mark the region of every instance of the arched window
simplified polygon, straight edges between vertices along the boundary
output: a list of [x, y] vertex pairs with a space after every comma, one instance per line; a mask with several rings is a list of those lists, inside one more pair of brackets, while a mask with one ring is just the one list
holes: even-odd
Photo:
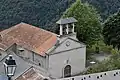
[[71, 67], [72, 66], [68, 65], [64, 68], [64, 77], [71, 77]]
[[44, 79], [42, 80], [49, 80], [46, 78]]

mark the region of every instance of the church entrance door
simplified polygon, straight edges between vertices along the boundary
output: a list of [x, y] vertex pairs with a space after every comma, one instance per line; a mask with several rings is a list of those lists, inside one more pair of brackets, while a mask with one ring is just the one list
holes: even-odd
[[68, 65], [64, 68], [64, 77], [71, 77], [71, 67], [72, 66]]

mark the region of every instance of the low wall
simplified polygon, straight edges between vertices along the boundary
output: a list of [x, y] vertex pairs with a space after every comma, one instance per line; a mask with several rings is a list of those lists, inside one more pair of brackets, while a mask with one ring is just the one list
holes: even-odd
[[114, 71], [110, 71], [98, 73], [90, 74], [77, 76], [67, 78], [55, 79], [58, 80], [120, 80], [120, 70], [112, 70]]

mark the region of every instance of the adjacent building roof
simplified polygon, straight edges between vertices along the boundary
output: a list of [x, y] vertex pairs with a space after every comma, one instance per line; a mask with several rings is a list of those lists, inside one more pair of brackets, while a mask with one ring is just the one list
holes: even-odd
[[[20, 80], [21, 76], [22, 78], [23, 76], [21, 75], [25, 75], [26, 73], [26, 75], [30, 73], [30, 70], [32, 73], [35, 69], [34, 77], [37, 73], [37, 77], [39, 73], [40, 76], [39, 77], [43, 77], [41, 76], [45, 77], [43, 76], [48, 77], [49, 74], [48, 74], [47, 70], [39, 66], [37, 66], [34, 64], [23, 58], [19, 56], [13, 52], [11, 50], [10, 54], [6, 53], [4, 54], [6, 54], [5, 57], [2, 53], [2, 55], [0, 55], [4, 57], [1, 57], [0, 58], [2, 58], [0, 61], [0, 75], [2, 75], [6, 75], [5, 72], [3, 62], [5, 62], [5, 61], [8, 56], [8, 55], [12, 55], [13, 57], [13, 59], [15, 59], [17, 65], [14, 76], [12, 76], [12, 79], [15, 80], [15, 79]], [[27, 79], [21, 79], [22, 80], [31, 80], [29, 78]], [[1, 76], [0, 77], [0, 80], [1, 80], [5, 80], [3, 79], [1, 79]], [[30, 76], [31, 78], [34, 76]], [[36, 79], [35, 80], [37, 80], [38, 79], [39, 80], [38, 78]], [[5, 77], [3, 76], [2, 77], [3, 78]], [[26, 76], [24, 77], [26, 78]]]
[[61, 19], [55, 23], [59, 24], [63, 24], [74, 23], [78, 21], [74, 18], [72, 17], [71, 17], [69, 18]]
[[[32, 65], [33, 64], [30, 64], [26, 61], [25, 61], [21, 58], [12, 52], [11, 51], [11, 56], [12, 54], [14, 59], [15, 59], [17, 66], [15, 73], [16, 74], [12, 77], [13, 79], [14, 80], [16, 78], [25, 71], [29, 69]], [[0, 74], [5, 75], [6, 75], [5, 72], [3, 62], [5, 62], [5, 61], [8, 56], [7, 54], [0, 62]], [[22, 65], [21, 66], [21, 64], [22, 64]]]
[[16, 78], [15, 80], [43, 80], [45, 78], [34, 68], [32, 68], [30, 69], [23, 74]]
[[4, 30], [0, 32], [0, 49], [6, 50], [7, 49], [12, 45], [15, 43], [16, 43], [16, 44], [28, 49], [33, 51], [39, 54], [44, 56], [46, 51], [50, 48], [56, 44], [57, 40], [57, 35], [51, 32], [44, 30], [28, 24], [24, 23], [19, 23], [21, 24], [18, 24], [8, 29]]

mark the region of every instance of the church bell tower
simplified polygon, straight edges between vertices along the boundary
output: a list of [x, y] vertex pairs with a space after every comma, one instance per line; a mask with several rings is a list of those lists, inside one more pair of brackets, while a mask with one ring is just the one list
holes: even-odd
[[71, 17], [67, 18], [61, 19], [56, 22], [59, 26], [59, 34], [60, 36], [67, 35], [73, 33], [75, 33], [75, 24], [77, 21], [75, 18]]

